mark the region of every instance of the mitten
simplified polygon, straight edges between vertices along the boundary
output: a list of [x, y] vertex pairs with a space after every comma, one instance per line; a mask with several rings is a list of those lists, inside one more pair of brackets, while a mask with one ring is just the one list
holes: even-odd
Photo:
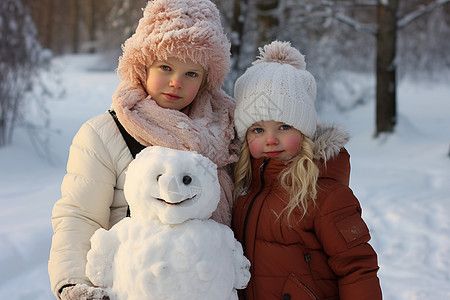
[[101, 288], [91, 287], [85, 284], [76, 284], [78, 285], [70, 286], [64, 288], [61, 294], [61, 300], [110, 300], [110, 298], [106, 291]]

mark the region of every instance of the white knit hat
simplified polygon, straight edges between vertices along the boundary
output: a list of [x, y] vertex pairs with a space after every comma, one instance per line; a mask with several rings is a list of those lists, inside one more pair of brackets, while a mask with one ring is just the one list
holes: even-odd
[[234, 95], [237, 104], [235, 112], [235, 125], [239, 139], [243, 142], [247, 129], [253, 124], [260, 121], [273, 121], [282, 122], [299, 130], [308, 137], [312, 137], [315, 132], [318, 120], [314, 103], [316, 96], [316, 83], [314, 77], [307, 71], [304, 56], [288, 42], [275, 41], [259, 49], [260, 55], [250, 68], [236, 81]]

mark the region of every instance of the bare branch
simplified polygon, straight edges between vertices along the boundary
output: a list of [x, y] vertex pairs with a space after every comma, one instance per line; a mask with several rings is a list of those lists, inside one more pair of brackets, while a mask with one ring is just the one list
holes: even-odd
[[428, 13], [429, 13], [435, 9], [448, 3], [450, 3], [450, 0], [437, 0], [432, 2], [427, 5], [423, 5], [421, 6], [416, 10], [409, 13], [398, 20], [397, 24], [398, 30], [402, 29], [420, 17]]
[[[325, 18], [330, 17], [335, 19], [359, 31], [368, 33], [375, 36], [378, 30], [378, 26], [374, 24], [365, 24], [336, 11], [336, 9], [348, 8], [369, 7], [375, 7], [378, 5], [377, 1], [372, 0], [355, 2], [351, 1], [340, 2], [323, 0], [321, 1], [317, 1], [313, 7], [318, 10], [323, 10], [309, 15], [305, 20], [309, 20], [313, 18]], [[311, 6], [309, 9], [311, 10]]]
[[291, 10], [292, 9], [301, 8], [308, 10], [320, 9], [327, 8], [351, 8], [370, 7], [374, 7], [378, 6], [377, 1], [365, 1], [355, 2], [351, 1], [343, 2], [339, 2], [323, 0], [324, 1], [317, 1], [312, 4], [307, 4], [301, 3], [290, 5]]
[[361, 23], [345, 15], [338, 13], [333, 16], [336, 20], [337, 20], [350, 26], [359, 31], [365, 32], [370, 34], [372, 35], [376, 35], [378, 31], [378, 25], [372, 24], [367, 24]]
[[324, 1], [318, 1], [318, 5], [321, 6], [326, 6], [336, 8], [347, 8], [368, 7], [375, 7], [378, 5], [377, 1], [371, 0], [373, 1], [367, 0], [369, 1], [361, 1], [357, 2], [351, 1], [342, 2], [330, 1], [322, 0]]

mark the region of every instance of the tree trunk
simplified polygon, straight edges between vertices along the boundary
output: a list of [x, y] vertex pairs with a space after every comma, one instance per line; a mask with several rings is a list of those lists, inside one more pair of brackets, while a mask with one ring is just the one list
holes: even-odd
[[94, 0], [90, 0], [86, 2], [86, 25], [88, 33], [88, 52], [91, 53], [95, 53], [96, 51], [95, 42], [96, 21], [95, 23], [95, 5]]
[[71, 3], [71, 13], [72, 33], [72, 49], [73, 53], [78, 53], [79, 51], [79, 0], [72, 0]]
[[397, 24], [397, 16], [398, 0], [378, 0], [378, 20], [379, 30], [377, 34], [377, 47], [376, 66], [377, 78], [376, 101], [376, 136], [384, 132], [388, 133], [393, 132], [396, 124], [396, 62], [395, 58], [396, 52]]
[[257, 0], [256, 2], [257, 14], [258, 32], [257, 44], [257, 48], [269, 43], [273, 41], [276, 37], [276, 32], [280, 23], [278, 19], [278, 14], [276, 11], [279, 4], [279, 0]]
[[45, 27], [44, 32], [43, 47], [46, 48], [50, 49], [52, 48], [53, 38], [53, 32], [54, 12], [54, 5], [53, 0], [49, 0], [45, 1], [45, 3], [46, 7], [45, 8], [46, 17], [45, 18]]
[[242, 70], [241, 70], [239, 62], [240, 61], [241, 47], [245, 41], [243, 41], [244, 29], [245, 11], [244, 11], [248, 4], [248, 0], [234, 0], [233, 7], [233, 16], [231, 26], [232, 33], [231, 40], [231, 45], [232, 63], [231, 70], [236, 72], [236, 73], [240, 74]]

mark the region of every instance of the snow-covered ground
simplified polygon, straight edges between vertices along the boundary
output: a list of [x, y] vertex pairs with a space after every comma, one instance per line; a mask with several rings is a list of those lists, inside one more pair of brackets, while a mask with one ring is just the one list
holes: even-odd
[[[363, 206], [363, 216], [370, 228], [372, 235], [372, 244], [378, 253], [381, 268], [379, 274], [385, 299], [399, 300], [410, 299], [442, 300], [450, 298], [450, 161], [448, 154], [450, 145], [450, 85], [406, 81], [400, 83], [398, 94], [398, 124], [395, 134], [373, 139], [374, 125], [374, 105], [373, 101], [344, 114], [338, 113], [332, 109], [325, 109], [321, 114], [324, 121], [340, 124], [350, 132], [352, 137], [347, 147], [351, 155], [352, 169], [351, 186]], [[51, 101], [48, 105], [52, 115], [52, 128], [59, 130], [52, 136], [50, 152], [54, 162], [51, 164], [40, 157], [32, 147], [27, 132], [23, 129], [17, 131], [12, 145], [0, 149], [0, 299], [27, 299], [46, 300], [54, 298], [50, 290], [47, 269], [47, 263], [52, 234], [51, 223], [51, 210], [54, 203], [60, 196], [60, 184], [64, 175], [69, 146], [73, 137], [81, 125], [90, 118], [108, 109], [118, 80], [113, 72], [88, 71], [89, 67], [96, 64], [95, 57], [79, 55], [59, 59], [63, 85], [66, 91], [66, 98]]]

